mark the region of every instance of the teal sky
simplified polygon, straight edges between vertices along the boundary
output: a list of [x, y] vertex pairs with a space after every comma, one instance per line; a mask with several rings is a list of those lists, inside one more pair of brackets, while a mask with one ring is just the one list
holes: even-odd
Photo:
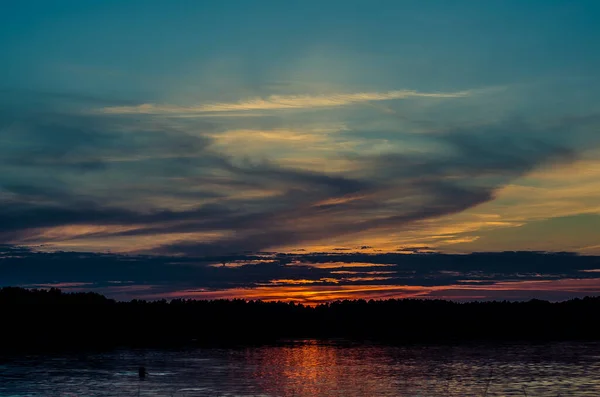
[[517, 250], [564, 251], [600, 254], [600, 73], [599, 26], [600, 4], [596, 1], [201, 1], [41, 1], [4, 1], [0, 14], [0, 167], [0, 243], [52, 250], [199, 256], [262, 251], [289, 252], [334, 252], [341, 249], [368, 252], [440, 251], [446, 253]]

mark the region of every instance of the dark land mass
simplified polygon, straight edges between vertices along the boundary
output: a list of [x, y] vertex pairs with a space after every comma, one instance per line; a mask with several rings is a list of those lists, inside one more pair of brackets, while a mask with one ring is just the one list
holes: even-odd
[[462, 303], [440, 300], [359, 300], [334, 302], [313, 307], [290, 303], [235, 300], [190, 300], [117, 302], [95, 293], [64, 293], [57, 289], [37, 290], [7, 287], [0, 289], [1, 336], [0, 353], [61, 350], [102, 349], [121, 347], [165, 347], [242, 345], [272, 343], [286, 339], [309, 338], [321, 339], [340, 338], [350, 340], [400, 344], [408, 343], [533, 342], [588, 340], [600, 340], [600, 296], [554, 303], [538, 300], [523, 302], [476, 302]]

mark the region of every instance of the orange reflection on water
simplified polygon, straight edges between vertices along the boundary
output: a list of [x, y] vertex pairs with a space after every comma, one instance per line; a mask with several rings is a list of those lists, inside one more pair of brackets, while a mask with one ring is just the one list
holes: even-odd
[[[384, 381], [383, 373], [378, 373], [378, 368], [367, 361], [358, 351], [351, 349], [345, 349], [322, 344], [315, 341], [305, 341], [294, 346], [290, 346], [269, 350], [269, 354], [262, 354], [258, 357], [254, 356], [259, 361], [254, 379], [265, 382], [257, 388], [270, 392], [269, 395], [295, 396], [302, 397], [317, 397], [350, 395], [369, 396], [396, 395], [397, 389], [393, 383]], [[385, 358], [380, 358], [380, 362], [390, 361]], [[272, 383], [273, 378], [278, 380], [277, 384]]]
[[[260, 390], [260, 396], [331, 397], [363, 396], [368, 397], [415, 397], [419, 396], [444, 397], [524, 397], [523, 387], [527, 386], [527, 394], [531, 396], [599, 396], [600, 384], [597, 375], [600, 364], [596, 355], [592, 360], [586, 359], [591, 351], [597, 352], [598, 345], [560, 345], [543, 346], [513, 345], [488, 347], [476, 346], [428, 346], [394, 347], [378, 345], [338, 343], [322, 343], [308, 340], [283, 345], [244, 350], [243, 357], [236, 357], [236, 361], [253, 363], [246, 371], [233, 373], [232, 382], [238, 384], [240, 375], [253, 380], [253, 390]], [[250, 395], [240, 392], [232, 395]], [[493, 367], [493, 379], [489, 374]]]

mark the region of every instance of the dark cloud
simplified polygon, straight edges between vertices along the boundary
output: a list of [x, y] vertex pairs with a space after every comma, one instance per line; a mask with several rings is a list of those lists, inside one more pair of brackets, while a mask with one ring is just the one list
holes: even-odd
[[[121, 292], [130, 299], [140, 293], [149, 294], [148, 289], [138, 289], [146, 285], [153, 294], [194, 290], [216, 291], [234, 288], [274, 287], [295, 285], [295, 282], [313, 282], [305, 285], [338, 286], [350, 285], [361, 286], [408, 286], [445, 287], [455, 289], [476, 284], [486, 290], [494, 291], [496, 286], [508, 282], [579, 280], [600, 279], [600, 270], [600, 257], [578, 255], [571, 253], [508, 252], [498, 253], [476, 253], [468, 255], [426, 254], [375, 254], [353, 253], [321, 254], [256, 254], [203, 257], [135, 256], [109, 254], [67, 252], [44, 253], [12, 246], [0, 246], [0, 285], [44, 286], [49, 285], [82, 285], [86, 288], [109, 292], [116, 285], [122, 285]], [[516, 284], [504, 297], [510, 298], [511, 294], [524, 294]], [[564, 296], [576, 296], [575, 291], [565, 292]], [[496, 291], [497, 298], [502, 298], [502, 292]]]
[[[445, 150], [441, 153], [409, 155], [403, 154], [390, 154], [366, 157], [357, 155], [352, 157], [360, 170], [367, 171], [368, 179], [358, 178], [353, 184], [346, 181], [338, 185], [328, 181], [332, 185], [351, 187], [343, 193], [366, 196], [359, 199], [302, 208], [285, 208], [280, 212], [266, 211], [257, 231], [251, 230], [257, 224], [239, 225], [237, 237], [220, 248], [233, 250], [236, 246], [252, 250], [301, 242], [315, 241], [385, 227], [403, 227], [413, 222], [460, 212], [493, 199], [495, 191], [537, 167], [575, 160], [581, 148], [576, 143], [576, 139], [560, 142], [560, 131], [578, 130], [577, 122], [588, 125], [592, 119], [584, 118], [571, 120], [575, 126], [566, 127], [564, 123], [544, 129], [513, 121], [499, 125], [471, 130], [448, 131], [444, 133], [434, 134], [433, 139], [444, 145]], [[202, 254], [208, 247], [204, 244], [186, 242], [162, 248], [159, 252], [171, 253]], [[305, 229], [297, 224], [292, 226], [286, 221], [291, 217], [320, 220], [317, 227], [311, 225]], [[344, 220], [347, 214], [362, 214], [362, 219], [349, 221]], [[285, 176], [293, 180], [293, 173], [288, 169]], [[308, 201], [312, 199], [299, 193], [298, 197]], [[331, 195], [323, 198], [343, 197], [345, 194]], [[265, 175], [276, 176], [277, 172], [265, 172]], [[547, 140], [542, 139], [545, 133], [549, 136]], [[589, 134], [589, 130], [585, 130], [580, 134]], [[381, 216], [384, 211], [390, 215]]]
[[[134, 230], [109, 230], [72, 238], [143, 236], [157, 236], [156, 254], [217, 255], [301, 244], [382, 229], [411, 227], [415, 222], [461, 212], [491, 200], [498, 189], [537, 167], [571, 161], [578, 156], [598, 117], [568, 118], [543, 126], [512, 120], [487, 126], [453, 129], [429, 134], [426, 138], [440, 149], [430, 153], [398, 153], [374, 155], [339, 155], [354, 163], [355, 172], [325, 173], [287, 167], [265, 160], [233, 157], [216, 151], [211, 135], [221, 128], [218, 124], [197, 121], [98, 115], [78, 111], [62, 112], [43, 107], [38, 110], [22, 109], [18, 112], [0, 111], [1, 138], [0, 163], [4, 171], [0, 176], [0, 240], [17, 243], [34, 239], [38, 228], [71, 225], [137, 225]], [[160, 236], [165, 233], [226, 232], [224, 237], [215, 241], [182, 241], [160, 245]], [[588, 139], [588, 146], [598, 144], [594, 139]], [[246, 191], [265, 193], [245, 195]]]

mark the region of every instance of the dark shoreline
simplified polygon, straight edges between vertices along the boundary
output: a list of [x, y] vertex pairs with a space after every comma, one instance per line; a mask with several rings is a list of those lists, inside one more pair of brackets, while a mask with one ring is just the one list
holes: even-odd
[[116, 302], [94, 293], [65, 294], [58, 290], [29, 290], [18, 288], [1, 288], [0, 295], [3, 336], [0, 340], [0, 353], [21, 353], [104, 350], [119, 348], [158, 348], [243, 347], [274, 344], [295, 340], [340, 341], [394, 345], [425, 344], [429, 345], [541, 343], [571, 341], [600, 341], [600, 326], [595, 318], [600, 311], [600, 297], [593, 297], [554, 303], [536, 300], [525, 302], [482, 302], [460, 303], [437, 300], [342, 301], [311, 307], [291, 303], [232, 300], [200, 301], [189, 300]]

